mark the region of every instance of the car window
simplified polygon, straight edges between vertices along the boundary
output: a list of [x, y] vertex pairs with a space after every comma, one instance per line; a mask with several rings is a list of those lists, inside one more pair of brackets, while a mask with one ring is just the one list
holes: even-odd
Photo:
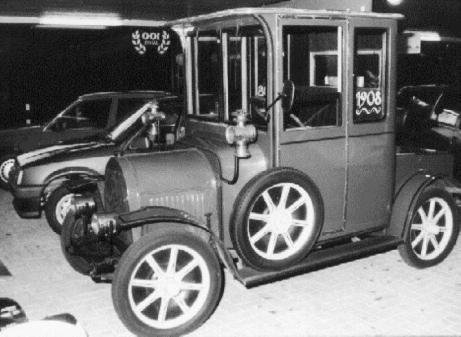
[[383, 95], [386, 93], [385, 85], [386, 81], [384, 68], [387, 63], [386, 56], [387, 34], [386, 30], [382, 29], [358, 28], [355, 32], [354, 61], [354, 67], [355, 85], [354, 90], [355, 96], [353, 120], [355, 124], [360, 123], [370, 123], [383, 121], [386, 116], [385, 102], [386, 100]]
[[292, 109], [284, 114], [284, 130], [294, 130], [324, 127], [336, 127], [342, 125], [340, 102], [341, 80], [340, 61], [341, 55], [339, 51], [341, 42], [340, 35], [341, 30], [337, 27], [321, 26], [285, 26], [284, 31], [284, 80], [291, 80], [296, 87]]
[[63, 113], [58, 116], [52, 123], [51, 128], [55, 130], [61, 130], [85, 128], [99, 128], [103, 129], [107, 126], [111, 105], [111, 99], [105, 99], [101, 100], [88, 100], [79, 102], [71, 107]]
[[121, 121], [127, 118], [129, 114], [131, 114], [136, 111], [141, 107], [145, 105], [147, 102], [152, 101], [152, 98], [143, 97], [135, 98], [132, 97], [128, 98], [119, 98], [118, 101], [116, 119], [116, 124], [117, 124]]

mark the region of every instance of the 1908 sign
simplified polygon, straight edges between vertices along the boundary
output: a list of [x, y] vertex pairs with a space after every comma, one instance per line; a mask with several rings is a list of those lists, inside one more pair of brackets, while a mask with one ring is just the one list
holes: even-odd
[[355, 112], [354, 119], [357, 121], [366, 121], [381, 119], [382, 115], [382, 95], [380, 89], [368, 88], [361, 88], [355, 95], [356, 100], [355, 105]]

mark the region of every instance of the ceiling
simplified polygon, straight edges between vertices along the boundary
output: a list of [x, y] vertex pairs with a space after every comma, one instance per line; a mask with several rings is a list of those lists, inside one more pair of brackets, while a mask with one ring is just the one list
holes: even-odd
[[48, 13], [65, 12], [74, 14], [87, 13], [112, 13], [122, 19], [135, 20], [148, 20], [161, 22], [188, 16], [197, 15], [230, 8], [268, 5], [279, 2], [287, 2], [292, 5], [302, 1], [319, 4], [330, 2], [338, 4], [351, 3], [355, 6], [359, 3], [372, 3], [372, 10], [378, 12], [395, 12], [404, 14], [406, 18], [404, 25], [413, 28], [436, 28], [445, 30], [461, 37], [461, 26], [458, 21], [461, 16], [461, 0], [403, 0], [399, 6], [391, 6], [387, 0], [0, 0], [0, 20], [2, 16], [21, 17], [42, 17]]
[[76, 0], [72, 1], [66, 0], [2, 0], [0, 4], [0, 15], [23, 16], [40, 16], [47, 12], [51, 12], [102, 13], [106, 12], [117, 13], [124, 19], [139, 20], [149, 20], [162, 21], [211, 12], [224, 9], [241, 7], [258, 6], [282, 1], [280, 0]]

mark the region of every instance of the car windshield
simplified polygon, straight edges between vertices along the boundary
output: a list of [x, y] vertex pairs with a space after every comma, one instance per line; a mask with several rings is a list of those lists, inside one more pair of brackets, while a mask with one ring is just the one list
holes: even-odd
[[222, 22], [212, 29], [199, 30], [187, 36], [188, 43], [194, 48], [192, 60], [194, 69], [192, 73], [195, 97], [192, 101], [192, 109], [188, 112], [191, 117], [204, 120], [208, 122], [218, 122], [222, 121], [232, 123], [234, 113], [241, 110], [251, 113], [251, 121], [258, 129], [267, 130], [266, 92], [267, 88], [267, 44], [262, 28], [256, 20], [250, 19], [244, 23], [236, 25], [232, 22]]
[[111, 107], [112, 100], [109, 98], [82, 100], [76, 101], [59, 114], [47, 125], [47, 129], [55, 131], [63, 131], [69, 129], [96, 128], [105, 129], [107, 125]]

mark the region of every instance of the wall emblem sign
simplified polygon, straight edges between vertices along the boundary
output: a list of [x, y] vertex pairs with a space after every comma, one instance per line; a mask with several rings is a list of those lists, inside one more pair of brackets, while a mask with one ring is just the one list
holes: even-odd
[[136, 52], [142, 55], [146, 53], [147, 49], [155, 49], [159, 54], [163, 54], [167, 52], [169, 48], [171, 42], [170, 35], [166, 30], [158, 31], [147, 31], [137, 30], [132, 33], [132, 42]]

